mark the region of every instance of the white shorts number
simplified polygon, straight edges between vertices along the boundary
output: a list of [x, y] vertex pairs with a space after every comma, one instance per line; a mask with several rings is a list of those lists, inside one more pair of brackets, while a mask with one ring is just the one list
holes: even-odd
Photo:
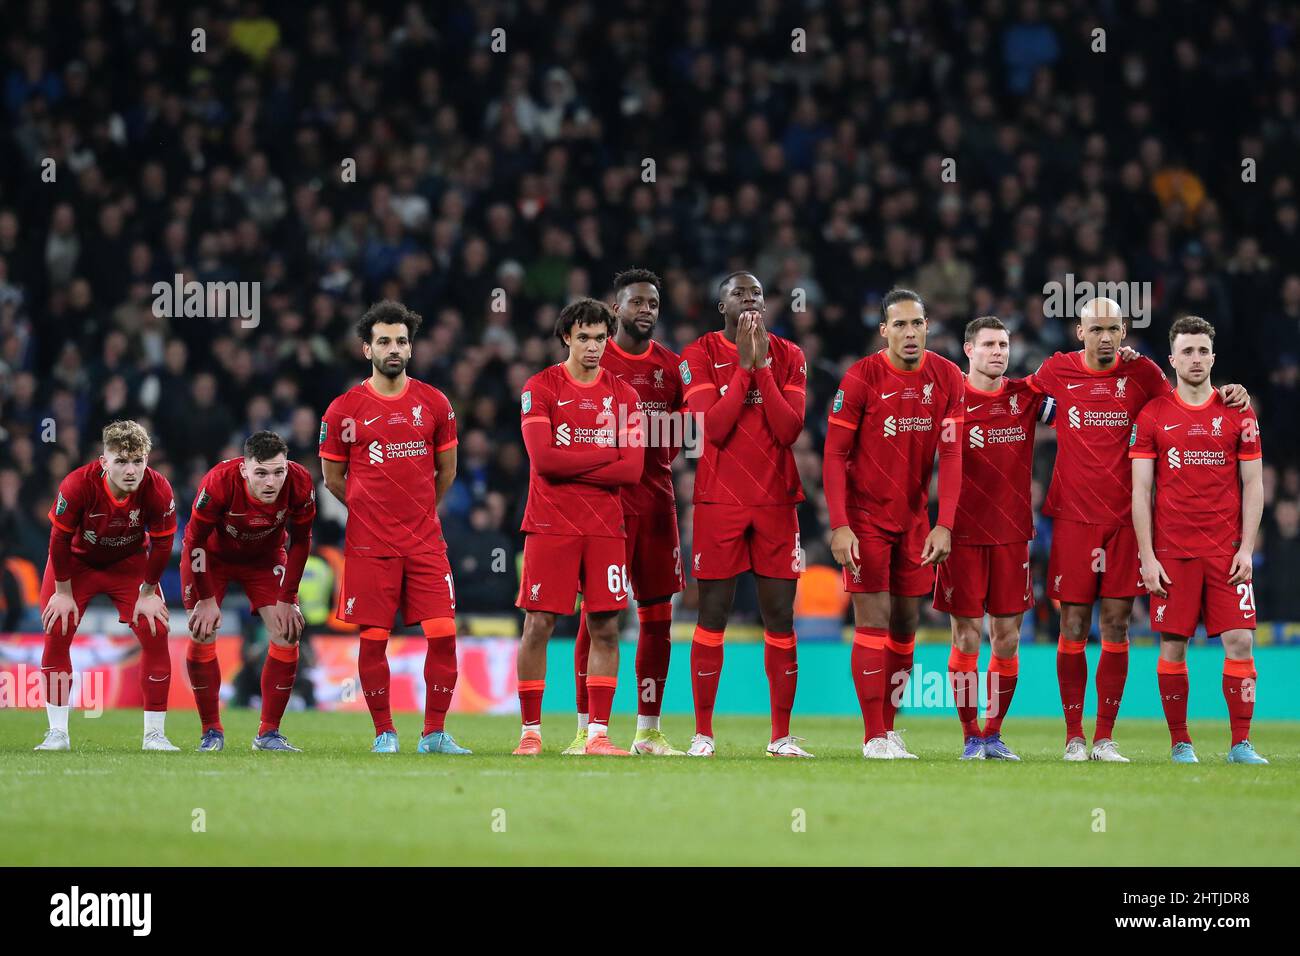
[[625, 566], [611, 564], [607, 570], [607, 585], [611, 594], [617, 596], [624, 594], [630, 590], [630, 581]]
[[456, 600], [454, 590], [453, 578], [451, 573], [446, 573], [444, 578], [448, 586], [450, 599], [451, 608], [454, 610], [456, 606]]
[[1240, 595], [1239, 609], [1245, 611], [1255, 611], [1255, 606], [1253, 588], [1253, 583], [1242, 583], [1236, 586], [1237, 593]]

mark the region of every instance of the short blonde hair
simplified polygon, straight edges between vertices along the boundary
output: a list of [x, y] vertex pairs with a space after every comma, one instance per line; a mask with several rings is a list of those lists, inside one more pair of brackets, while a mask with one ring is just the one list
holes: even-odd
[[128, 455], [148, 455], [152, 446], [151, 440], [146, 430], [136, 422], [130, 420], [114, 421], [103, 428], [102, 435], [102, 442], [105, 454], [115, 451], [119, 451]]

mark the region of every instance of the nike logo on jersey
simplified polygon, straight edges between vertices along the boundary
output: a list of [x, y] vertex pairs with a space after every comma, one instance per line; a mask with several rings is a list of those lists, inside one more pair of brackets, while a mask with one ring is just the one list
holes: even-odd
[[94, 518], [106, 516], [107, 513], [92, 513], [87, 516], [90, 518]]
[[569, 399], [571, 400], [558, 401], [557, 404], [558, 406], [563, 407], [563, 406], [571, 403], [576, 400]]
[[1082, 387], [1082, 385], [1087, 383], [1077, 383], [1075, 384], [1068, 384], [1067, 387], [1068, 390], [1072, 390], [1078, 387]]
[[966, 407], [968, 412], [972, 412], [982, 407], [982, 402], [980, 405], [970, 406]]
[[890, 393], [881, 393], [881, 399], [884, 400], [889, 398], [899, 393], [897, 392], [898, 391]]
[[872, 671], [863, 671], [864, 676], [870, 676], [881, 673], [883, 669], [879, 669]]
[[168, 677], [154, 677], [153, 675], [149, 675], [149, 680], [157, 682], [164, 682], [168, 680]]
[[1163, 430], [1167, 431], [1175, 428], [1180, 427], [1181, 422], [1180, 424], [1167, 425], [1163, 426]]
[[729, 363], [715, 363], [714, 368], [716, 369], [728, 366], [733, 363], [727, 362]]
[[368, 420], [363, 420], [363, 424], [368, 426], [382, 416], [376, 416]]
[[227, 517], [238, 517], [247, 516], [247, 513], [241, 513], [227, 512]]

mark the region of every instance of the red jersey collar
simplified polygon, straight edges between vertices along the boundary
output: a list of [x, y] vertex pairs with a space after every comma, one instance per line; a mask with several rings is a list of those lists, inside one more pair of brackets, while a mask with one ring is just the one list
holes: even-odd
[[412, 380], [408, 375], [402, 389], [394, 395], [390, 396], [383, 395], [374, 388], [369, 378], [367, 378], [364, 384], [372, 397], [385, 401], [396, 401], [402, 399], [405, 395], [409, 388]]
[[1172, 393], [1174, 399], [1178, 405], [1185, 409], [1192, 411], [1198, 411], [1204, 409], [1213, 404], [1218, 396], [1217, 390], [1211, 389], [1210, 395], [1205, 402], [1198, 405], [1190, 403], [1183, 399], [1175, 387]]
[[653, 353], [653, 343], [651, 343], [644, 353], [638, 354], [628, 352], [617, 345], [614, 339], [611, 338], [607, 344], [607, 348], [611, 349], [618, 355], [630, 361], [642, 361], [651, 357]]
[[922, 349], [921, 356], [916, 369], [912, 370], [900, 369], [893, 362], [889, 355], [888, 347], [879, 353], [890, 370], [901, 375], [914, 375], [919, 373], [923, 368], [929, 353], [928, 349]]
[[1125, 363], [1117, 354], [1115, 363], [1110, 369], [1102, 370], [1095, 370], [1088, 366], [1086, 360], [1086, 354], [1085, 350], [1076, 350], [1073, 354], [1077, 357], [1076, 361], [1080, 370], [1089, 375], [1099, 377], [1114, 375]]
[[560, 364], [561, 369], [570, 383], [576, 387], [583, 388], [590, 388], [594, 387], [601, 382], [604, 372], [603, 367], [598, 367], [596, 376], [590, 383], [585, 383], [578, 381], [567, 367], [567, 362]]
[[968, 375], [965, 380], [967, 389], [972, 392], [982, 397], [995, 397], [1000, 395], [1006, 391], [1007, 385], [1006, 375], [1000, 377], [998, 388], [992, 391], [987, 391], [980, 389], [973, 384]]

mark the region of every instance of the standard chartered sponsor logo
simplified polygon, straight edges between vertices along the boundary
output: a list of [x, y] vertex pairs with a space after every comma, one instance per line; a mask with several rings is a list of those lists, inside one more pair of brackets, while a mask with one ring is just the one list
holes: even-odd
[[562, 447], [577, 443], [586, 443], [613, 447], [615, 443], [614, 431], [610, 428], [576, 427], [563, 422], [556, 427], [555, 435], [556, 445]]
[[1018, 425], [994, 429], [989, 429], [986, 434], [982, 435], [982, 440], [990, 444], [1013, 443], [1027, 439], [1027, 434], [1023, 428]]
[[1117, 427], [1130, 428], [1131, 422], [1127, 411], [1108, 411], [1080, 410], [1078, 406], [1070, 406], [1067, 413], [1070, 427], [1078, 429], [1082, 427]]
[[883, 424], [883, 434], [887, 437], [892, 437], [899, 433], [922, 431], [931, 431], [933, 424], [932, 419], [927, 416], [904, 416], [898, 417], [890, 415], [886, 417]]
[[1181, 460], [1178, 448], [1170, 448], [1167, 452], [1167, 461], [1170, 469], [1176, 469], [1181, 468]]
[[983, 448], [985, 445], [984, 433], [980, 425], [974, 425], [970, 431], [970, 447], [975, 448]]
[[139, 532], [123, 536], [109, 537], [99, 537], [92, 531], [87, 529], [83, 531], [83, 538], [90, 544], [105, 547], [120, 547], [132, 544], [142, 539], [143, 534]]
[[373, 440], [368, 447], [369, 460], [373, 464], [381, 464], [386, 460], [423, 456], [428, 454], [427, 442], [423, 440], [415, 440], [404, 442], [389, 442], [381, 445], [378, 440]]
[[1227, 454], [1221, 450], [1181, 450], [1172, 448], [1167, 451], [1167, 456], [1171, 469], [1181, 466], [1175, 463], [1179, 458], [1182, 466], [1219, 466], [1227, 464]]

